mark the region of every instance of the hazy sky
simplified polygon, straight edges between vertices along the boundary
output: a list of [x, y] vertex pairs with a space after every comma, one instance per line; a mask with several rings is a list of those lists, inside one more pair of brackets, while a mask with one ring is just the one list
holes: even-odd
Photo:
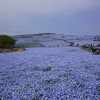
[[88, 34], [86, 35], [95, 34], [100, 34], [100, 0], [0, 0], [0, 33], [15, 34], [28, 34], [44, 32], [49, 32], [65, 34], [81, 35]]

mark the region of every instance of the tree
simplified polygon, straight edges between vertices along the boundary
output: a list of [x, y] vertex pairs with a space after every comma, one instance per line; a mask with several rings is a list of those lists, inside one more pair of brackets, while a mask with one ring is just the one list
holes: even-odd
[[15, 41], [12, 37], [5, 35], [0, 35], [0, 47], [5, 48], [10, 48], [15, 45]]

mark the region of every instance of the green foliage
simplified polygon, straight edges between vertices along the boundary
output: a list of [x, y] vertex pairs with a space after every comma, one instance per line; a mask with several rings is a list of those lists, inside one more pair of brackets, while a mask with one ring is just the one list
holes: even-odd
[[12, 48], [12, 45], [10, 44], [5, 44], [4, 47], [5, 48], [10, 49], [8, 48]]
[[46, 67], [48, 68], [44, 68], [43, 71], [46, 72], [51, 70], [53, 68], [49, 67]]
[[11, 48], [14, 44], [15, 46], [15, 41], [12, 37], [5, 35], [0, 35], [0, 46], [3, 48]]

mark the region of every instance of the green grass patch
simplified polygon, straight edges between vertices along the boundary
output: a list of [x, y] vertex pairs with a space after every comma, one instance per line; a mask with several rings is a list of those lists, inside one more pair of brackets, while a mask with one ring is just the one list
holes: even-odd
[[51, 67], [47, 67], [47, 68], [42, 69], [42, 71], [46, 72], [51, 71], [52, 68]]

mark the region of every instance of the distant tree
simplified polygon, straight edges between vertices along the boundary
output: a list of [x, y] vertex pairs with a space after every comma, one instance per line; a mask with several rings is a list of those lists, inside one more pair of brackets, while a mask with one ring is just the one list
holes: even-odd
[[14, 46], [16, 41], [11, 37], [6, 35], [0, 35], [0, 47], [5, 48], [10, 48]]

